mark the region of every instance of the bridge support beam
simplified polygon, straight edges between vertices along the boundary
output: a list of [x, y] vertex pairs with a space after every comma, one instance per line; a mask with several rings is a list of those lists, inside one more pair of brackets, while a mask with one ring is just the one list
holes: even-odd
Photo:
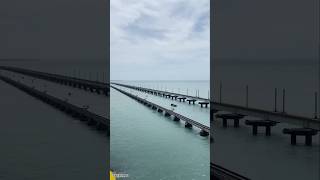
[[192, 128], [192, 124], [191, 124], [187, 122], [185, 122], [185, 127], [188, 128]]
[[201, 130], [199, 134], [201, 135], [199, 136], [208, 136], [209, 134], [207, 131], [203, 130]]
[[305, 145], [308, 146], [312, 146], [312, 136], [316, 135], [318, 132], [317, 130], [309, 128], [295, 128], [287, 129], [289, 128], [284, 128], [283, 131], [284, 134], [288, 134], [291, 135], [291, 145], [296, 145], [296, 136], [305, 136]]
[[252, 133], [253, 135], [257, 135], [258, 131], [258, 126], [266, 127], [265, 128], [265, 134], [266, 136], [270, 136], [271, 134], [271, 126], [275, 126], [278, 122], [269, 120], [246, 120], [245, 123], [247, 125], [252, 126]]

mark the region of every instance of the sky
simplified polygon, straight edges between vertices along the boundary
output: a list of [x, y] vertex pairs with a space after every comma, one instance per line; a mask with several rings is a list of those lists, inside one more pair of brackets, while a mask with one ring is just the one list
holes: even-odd
[[110, 0], [110, 56], [111, 80], [209, 80], [210, 67], [210, 7], [209, 0], [163, 0], [159, 1], [153, 0]]

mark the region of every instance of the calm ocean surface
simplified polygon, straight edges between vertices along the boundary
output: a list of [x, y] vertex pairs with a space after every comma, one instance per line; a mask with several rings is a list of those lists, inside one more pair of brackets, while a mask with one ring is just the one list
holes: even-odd
[[[117, 172], [127, 173], [131, 179], [147, 180], [152, 179], [173, 180], [186, 180], [199, 179], [208, 180], [210, 175], [209, 162], [210, 158], [209, 151], [209, 138], [199, 136], [199, 129], [195, 128], [191, 130], [184, 128], [184, 124], [180, 122], [178, 123], [169, 118], [165, 117], [159, 113], [148, 108], [118, 91], [111, 89], [111, 139], [110, 143], [111, 147], [111, 168]], [[198, 105], [185, 105], [188, 103], [181, 103], [151, 95], [146, 98], [150, 101], [169, 108], [170, 104], [174, 103], [179, 106], [174, 110], [188, 117], [194, 118], [198, 121], [209, 125], [209, 108], [202, 108]], [[209, 87], [209, 82], [166, 82], [126, 82], [122, 81], [121, 83], [130, 84], [140, 83], [146, 86], [151, 86], [159, 84], [172, 88], [181, 89], [187, 87], [195, 89], [198, 88], [201, 93], [200, 87]], [[145, 94], [126, 88], [121, 88], [127, 91], [145, 98]], [[206, 92], [205, 88], [201, 91]]]
[[[24, 176], [30, 179], [52, 179], [63, 178], [57, 172], [62, 172], [71, 178], [82, 179], [87, 179], [102, 171], [100, 167], [104, 166], [105, 160], [99, 159], [107, 154], [107, 138], [92, 130], [82, 123], [69, 117], [16, 89], [0, 81], [0, 87], [5, 95], [0, 103], [3, 117], [10, 117], [10, 120], [5, 120], [1, 130], [3, 146], [0, 153], [3, 166], [0, 169], [0, 179], [7, 179]], [[176, 123], [144, 106], [116, 90], [111, 89], [110, 105], [111, 117], [111, 168], [118, 172], [128, 173], [131, 179], [209, 179], [209, 140], [198, 135], [199, 130], [195, 128], [193, 130], [185, 129], [182, 123]], [[221, 121], [216, 121], [214, 125], [214, 142], [211, 147], [212, 161], [216, 163], [254, 179], [286, 179], [288, 173], [293, 174], [293, 179], [306, 179], [315, 180], [319, 179], [320, 140], [319, 135], [313, 138], [313, 147], [304, 147], [304, 138], [298, 138], [298, 145], [294, 147], [290, 145], [290, 137], [282, 134], [281, 129], [287, 127], [296, 127], [288, 124], [280, 124], [273, 128], [271, 137], [264, 137], [263, 131], [256, 137], [251, 136], [251, 128], [241, 123], [239, 129], [229, 128], [221, 128]], [[249, 106], [273, 111], [273, 94], [275, 86], [279, 89], [278, 96], [278, 107], [281, 111], [281, 89], [286, 87], [286, 109], [288, 113], [312, 117], [314, 112], [314, 93], [317, 89], [318, 72], [316, 66], [311, 64], [298, 65], [292, 64], [287, 66], [274, 64], [248, 66], [244, 64], [225, 65], [216, 71], [218, 77], [214, 79], [215, 97], [219, 95], [219, 81], [223, 83], [223, 102], [245, 105], [245, 85], [249, 85]], [[31, 63], [20, 67], [96, 80], [104, 81], [103, 74], [105, 70], [103, 62], [95, 65], [85, 62], [76, 66], [62, 66], [63, 62], [48, 65], [44, 64]], [[199, 90], [201, 97], [208, 98], [209, 81], [127, 81], [116, 81], [122, 83], [193, 95]], [[205, 124], [209, 123], [209, 110], [195, 105], [189, 105], [143, 93], [139, 95], [168, 108], [173, 101], [178, 106], [175, 111]], [[55, 149], [55, 153], [48, 156], [49, 149]], [[127, 88], [127, 92], [140, 93]], [[81, 92], [74, 92], [75, 95], [81, 96]], [[15, 113], [14, 109], [19, 109], [19, 113]], [[82, 170], [92, 168], [89, 172]], [[77, 163], [77, 167], [72, 166]], [[287, 168], [289, 163], [291, 168]]]

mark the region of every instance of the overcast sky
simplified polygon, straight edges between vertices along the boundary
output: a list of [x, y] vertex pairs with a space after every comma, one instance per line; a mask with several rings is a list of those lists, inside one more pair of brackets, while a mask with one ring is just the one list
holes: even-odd
[[111, 80], [209, 80], [209, 57], [210, 53], [209, 32], [209, 0], [163, 0], [159, 1], [143, 0], [111, 0], [111, 13], [110, 34], [111, 56], [110, 64], [111, 66]]

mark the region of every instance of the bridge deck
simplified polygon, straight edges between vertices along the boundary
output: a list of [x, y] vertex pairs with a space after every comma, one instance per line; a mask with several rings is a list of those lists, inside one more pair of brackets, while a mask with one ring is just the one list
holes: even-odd
[[174, 93], [165, 91], [157, 90], [148, 88], [138, 87], [130, 85], [128, 85], [117, 83], [112, 83], [110, 84], [115, 84], [121, 86], [133, 89], [146, 91], [149, 92], [165, 94], [173, 96], [182, 97], [186, 97], [192, 99], [205, 101], [210, 102], [209, 99], [204, 98], [200, 97], [192, 96], [178, 93]]
[[7, 83], [12, 85], [33, 96], [45, 102], [62, 110], [66, 112], [85, 119], [90, 121], [94, 121], [100, 129], [101, 126], [102, 128], [107, 130], [108, 134], [110, 132], [109, 129], [109, 119], [106, 118], [95, 114], [82, 108], [53, 96], [41, 91], [18, 82], [4, 76], [0, 75], [0, 79]]
[[248, 115], [250, 116], [259, 117], [267, 120], [271, 120], [281, 122], [298, 125], [301, 126], [315, 129], [320, 130], [320, 120], [304, 117], [292, 115], [284, 113], [268, 111], [259, 109], [245, 107], [234, 105], [223, 103], [211, 102], [212, 106], [216, 109], [218, 110], [231, 112], [235, 113]]
[[171, 115], [176, 117], [190, 124], [191, 124], [196, 127], [207, 132], [208, 133], [210, 133], [210, 127], [209, 127], [198, 122], [182, 115], [175, 112], [169, 109], [163, 107], [154, 103], [148, 101], [140, 97], [136, 96], [132, 94], [122, 90], [116, 87], [112, 86], [111, 87], [128, 96], [139, 101], [157, 108], [157, 109], [161, 109], [161, 110], [166, 112]]
[[97, 89], [106, 91], [109, 92], [108, 83], [106, 83], [95, 81], [88, 80], [65, 76], [56, 74], [52, 74], [43, 72], [35, 71], [26, 69], [18, 68], [14, 67], [0, 66], [0, 69], [9, 71], [23, 74], [31, 76], [37, 78], [53, 81], [59, 80], [62, 81], [70, 82], [83, 85]]

